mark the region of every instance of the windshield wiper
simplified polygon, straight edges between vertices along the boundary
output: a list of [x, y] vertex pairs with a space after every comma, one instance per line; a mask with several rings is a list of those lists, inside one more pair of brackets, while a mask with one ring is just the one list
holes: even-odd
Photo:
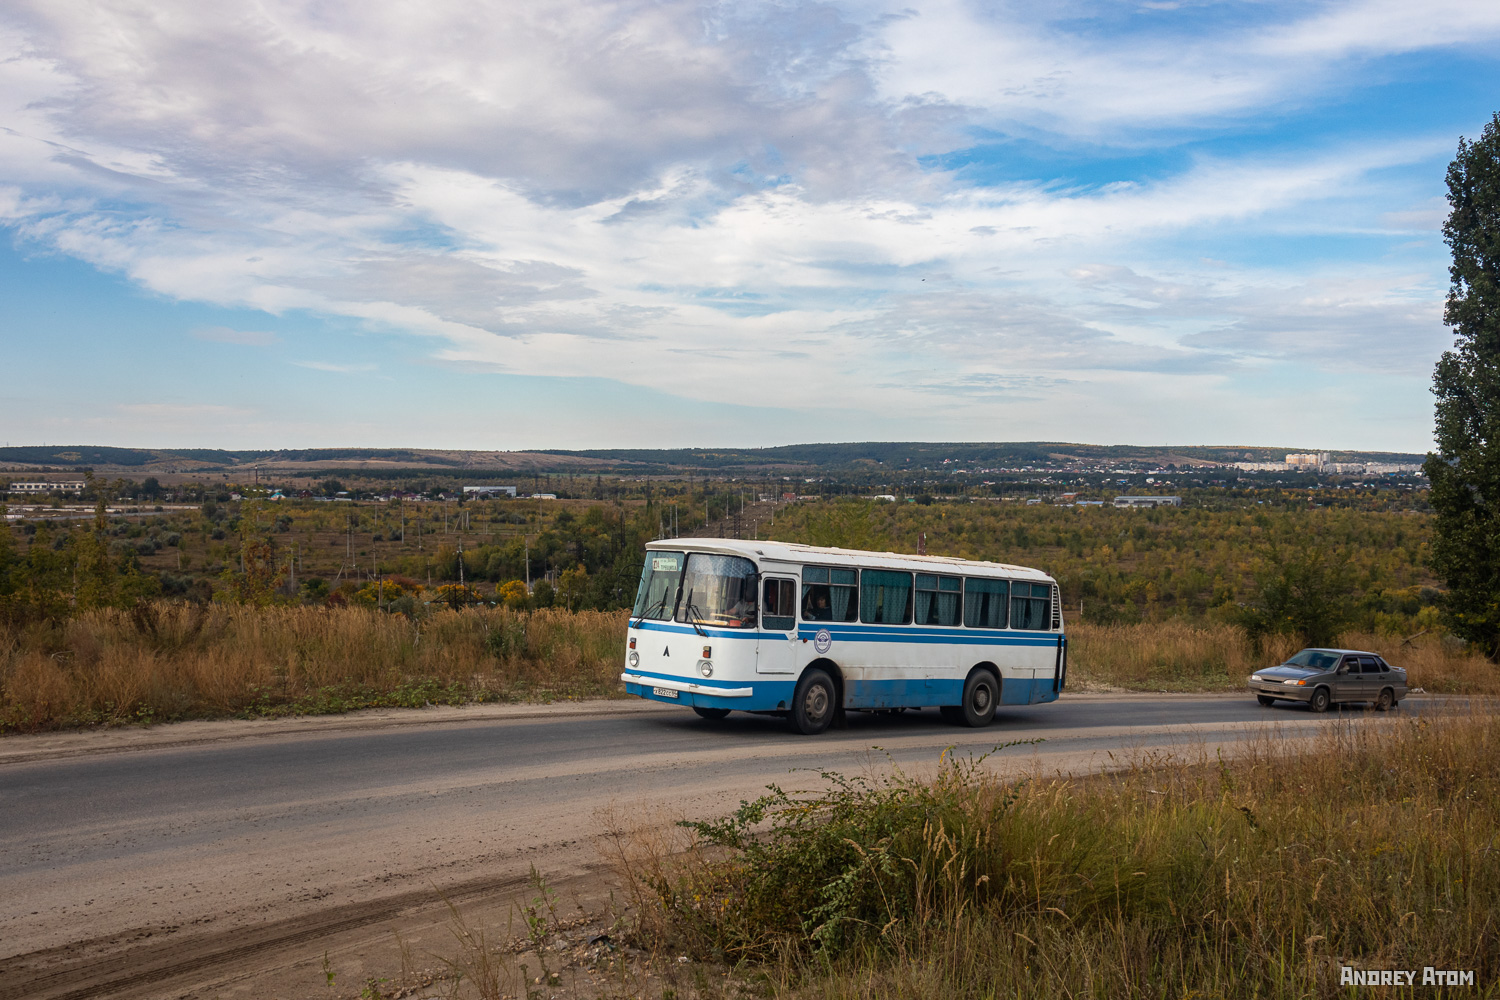
[[643, 611], [641, 615], [632, 622], [629, 627], [638, 627], [645, 620], [656, 612], [664, 608], [666, 597], [664, 594], [657, 602]]
[[698, 623], [698, 618], [702, 617], [701, 611], [692, 600], [694, 591], [689, 591], [686, 603], [686, 608], [689, 622], [694, 628], [696, 633], [701, 637], [708, 638], [707, 633], [702, 629]]

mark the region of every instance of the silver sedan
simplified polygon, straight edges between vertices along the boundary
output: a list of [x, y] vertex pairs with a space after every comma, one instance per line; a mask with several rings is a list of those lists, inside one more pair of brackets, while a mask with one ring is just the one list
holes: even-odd
[[1313, 712], [1325, 712], [1333, 703], [1366, 702], [1383, 711], [1392, 708], [1407, 695], [1407, 675], [1404, 669], [1391, 666], [1378, 654], [1359, 650], [1310, 648], [1302, 650], [1280, 665], [1258, 671], [1249, 678], [1249, 686], [1262, 705], [1268, 706], [1279, 700], [1305, 702]]

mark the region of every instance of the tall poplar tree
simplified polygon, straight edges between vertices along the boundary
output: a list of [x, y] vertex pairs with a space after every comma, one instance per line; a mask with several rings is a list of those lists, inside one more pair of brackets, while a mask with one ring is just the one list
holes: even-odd
[[1492, 660], [1500, 659], [1500, 116], [1497, 112], [1476, 142], [1460, 139], [1458, 151], [1447, 172], [1449, 215], [1443, 231], [1452, 254], [1451, 285], [1443, 322], [1454, 330], [1455, 345], [1443, 354], [1435, 369], [1433, 390], [1436, 396], [1435, 453], [1429, 454], [1424, 467], [1431, 484], [1431, 501], [1437, 513], [1432, 562], [1450, 587], [1445, 606], [1448, 625], [1455, 634], [1479, 645]]

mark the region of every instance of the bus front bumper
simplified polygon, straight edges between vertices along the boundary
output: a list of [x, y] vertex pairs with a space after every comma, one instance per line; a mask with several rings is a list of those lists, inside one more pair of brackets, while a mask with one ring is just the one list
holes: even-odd
[[754, 695], [754, 687], [722, 687], [699, 684], [692, 682], [635, 674], [627, 671], [621, 674], [621, 680], [628, 685], [637, 685], [645, 689], [657, 689], [722, 698], [747, 698]]

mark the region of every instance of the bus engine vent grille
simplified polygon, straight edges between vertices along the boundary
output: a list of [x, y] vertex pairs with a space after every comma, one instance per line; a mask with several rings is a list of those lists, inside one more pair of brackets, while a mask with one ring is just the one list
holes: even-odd
[[1052, 589], [1052, 595], [1051, 606], [1052, 610], [1051, 619], [1051, 627], [1053, 631], [1059, 631], [1062, 627], [1060, 594], [1058, 586], [1055, 583]]

